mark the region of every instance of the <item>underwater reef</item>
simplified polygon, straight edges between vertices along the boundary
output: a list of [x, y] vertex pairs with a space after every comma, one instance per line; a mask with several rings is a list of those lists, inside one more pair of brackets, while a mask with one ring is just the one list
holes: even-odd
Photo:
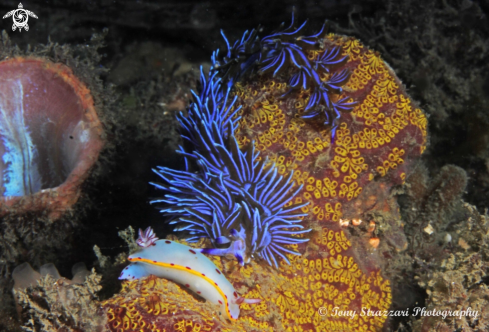
[[[104, 225], [95, 221], [99, 218], [101, 206], [107, 206], [107, 184], [118, 185], [126, 179], [114, 181], [113, 174], [118, 155], [127, 148], [127, 144], [122, 144], [134, 131], [130, 108], [135, 103], [130, 99], [119, 99], [112, 85], [102, 81], [108, 70], [100, 63], [103, 56], [100, 51], [104, 46], [107, 29], [93, 35], [84, 45], [63, 45], [53, 42], [23, 47], [16, 44], [4, 30], [0, 39], [0, 63], [2, 67], [0, 78], [2, 89], [0, 100], [2, 113], [1, 125], [2, 153], [2, 194], [0, 208], [0, 286], [4, 295], [0, 307], [0, 329], [18, 331], [18, 317], [12, 292], [12, 273], [15, 267], [27, 261], [37, 269], [46, 263], [53, 262], [64, 272], [63, 266], [72, 264], [72, 260], [84, 260], [88, 264], [96, 258], [92, 250], [94, 243], [101, 243], [97, 239], [104, 237], [94, 226]], [[167, 144], [173, 132], [156, 126], [154, 117], [147, 107], [146, 121], [138, 121], [140, 125], [151, 129], [161, 142], [157, 147]], [[149, 99], [149, 87], [145, 96]], [[145, 182], [138, 181], [145, 188]], [[105, 220], [105, 226], [111, 221]], [[38, 328], [37, 322], [32, 328]], [[129, 168], [134, 165], [126, 163]]]
[[[388, 317], [378, 313], [389, 309], [392, 299], [390, 283], [381, 274], [381, 258], [377, 251], [380, 241], [373, 233], [376, 227], [371, 214], [397, 211], [397, 205], [389, 197], [389, 189], [404, 182], [415, 162], [425, 149], [427, 138], [427, 119], [409, 98], [393, 72], [378, 55], [353, 38], [319, 32], [311, 36], [304, 36], [305, 23], [296, 28], [293, 19], [290, 27], [260, 39], [257, 30], [246, 32], [240, 40], [228, 45], [227, 53], [221, 58], [218, 50], [213, 54], [211, 72], [201, 75], [201, 85], [186, 113], [179, 113], [180, 131], [184, 141], [177, 151], [185, 160], [185, 170], [161, 167], [154, 170], [164, 182], [152, 184], [165, 195], [151, 201], [179, 232], [185, 234], [187, 244], [205, 254], [224, 257], [212, 260], [231, 282], [239, 295], [246, 299], [262, 299], [259, 303], [241, 305], [241, 312], [236, 322], [227, 321], [225, 314], [208, 302], [202, 303], [171, 282], [153, 277], [143, 278], [150, 271], [159, 275], [158, 269], [193, 269], [190, 262], [174, 260], [166, 264], [148, 250], [155, 251], [151, 232], [141, 232], [137, 243], [143, 248], [129, 257], [133, 264], [120, 278], [132, 280], [124, 282], [122, 292], [103, 303], [109, 316], [108, 327], [114, 331], [126, 331], [168, 329], [182, 331], [189, 329], [215, 330], [272, 331], [299, 329], [380, 330]], [[347, 312], [369, 309], [378, 314], [368, 317], [341, 317], [333, 314], [335, 308]], [[344, 231], [351, 223], [363, 235], [354, 237]], [[406, 241], [401, 233], [397, 246], [404, 250]], [[402, 233], [402, 227], [393, 222], [391, 228]]]
[[[235, 4], [158, 2], [122, 3], [115, 9], [107, 3], [87, 4], [77, 0], [33, 9], [40, 17], [28, 34], [15, 34], [15, 43], [37, 45], [36, 32], [45, 31], [52, 39], [72, 45], [39, 45], [35, 54], [65, 65], [91, 90], [104, 131], [105, 147], [83, 185], [80, 199], [67, 214], [51, 224], [46, 216], [13, 214], [2, 219], [1, 265], [4, 299], [0, 311], [10, 306], [9, 314], [0, 319], [0, 329], [13, 330], [157, 331], [367, 330], [378, 331], [484, 331], [488, 329], [489, 224], [487, 220], [487, 120], [486, 93], [488, 24], [486, 3], [458, 0], [436, 1], [329, 1], [296, 3], [296, 16], [311, 20], [284, 24], [271, 33], [269, 29], [290, 18], [292, 2]], [[17, 307], [13, 306], [11, 273], [16, 265], [28, 261], [36, 268], [53, 261], [65, 276], [79, 257], [92, 267], [94, 243], [96, 277], [75, 290], [50, 276], [17, 291]], [[444, 312], [470, 309], [478, 315], [445, 318], [414, 315], [416, 307]], [[141, 231], [138, 240], [130, 227], [118, 233], [126, 242], [123, 249], [115, 234], [130, 225], [140, 228], [152, 227], [157, 235]], [[179, 258], [182, 251], [189, 257], [205, 255], [210, 261], [201, 272], [191, 259]], [[85, 45], [92, 32], [111, 26], [104, 43], [99, 39]], [[161, 247], [181, 244], [175, 255], [153, 256]], [[32, 49], [21, 50], [7, 43], [8, 57], [31, 55]], [[410, 311], [408, 316], [385, 317], [376, 310]], [[320, 26], [326, 16], [335, 35]], [[361, 308], [370, 308], [372, 316], [359, 316]], [[265, 25], [242, 35], [243, 30], [261, 23]], [[110, 88], [97, 89], [100, 77]], [[226, 311], [239, 306], [238, 318]], [[335, 308], [348, 315], [333, 315]], [[83, 301], [71, 301], [76, 293]]]
[[[0, 238], [1, 258], [0, 269], [3, 275], [9, 275], [15, 265], [28, 261], [37, 267], [60, 258], [60, 248], [67, 254], [73, 241], [73, 235], [90, 204], [88, 189], [100, 172], [100, 156], [110, 150], [111, 144], [107, 144], [104, 127], [108, 127], [106, 116], [113, 104], [113, 94], [102, 83], [99, 77], [100, 69], [93, 64], [100, 59], [96, 49], [102, 44], [103, 35], [94, 35], [92, 47], [77, 48], [50, 43], [22, 49], [11, 41], [7, 33], [3, 30], [0, 45], [1, 86], [0, 99], [1, 168], [2, 172], [0, 207]], [[78, 60], [83, 52], [85, 61]]]
[[97, 50], [101, 45], [104, 34], [94, 35], [90, 46], [78, 47], [62, 46], [52, 42], [22, 49], [13, 42], [4, 30], [0, 39], [0, 105], [1, 167], [2, 173], [0, 207], [0, 283], [4, 296], [2, 300], [2, 329], [15, 331], [16, 312], [12, 295], [11, 275], [15, 266], [27, 261], [37, 268], [49, 262], [54, 262], [59, 266], [61, 261], [69, 258], [78, 242], [75, 237], [83, 218], [92, 205], [89, 192], [102, 170], [101, 163], [107, 156], [112, 144], [107, 142], [106, 129], [110, 127], [107, 117], [113, 106], [113, 94], [101, 81], [99, 75], [101, 71], [94, 63], [100, 60]]
[[[487, 280], [489, 268], [489, 224], [486, 213], [480, 214], [475, 207], [465, 202], [461, 198], [468, 182], [465, 170], [453, 165], [445, 165], [437, 176], [430, 178], [426, 167], [421, 163], [408, 180], [405, 192], [399, 197], [402, 219], [406, 221], [405, 232], [410, 242], [408, 249], [398, 257], [398, 261], [385, 268], [398, 284], [407, 284], [407, 280], [413, 278], [422, 289], [426, 289], [426, 310], [438, 310], [442, 312], [466, 310], [470, 308], [478, 314], [475, 316], [465, 315], [458, 317], [431, 317], [427, 316], [415, 321], [412, 317], [410, 322], [414, 330], [427, 331], [452, 331], [460, 329], [470, 331], [485, 331], [489, 326], [489, 302]], [[409, 296], [398, 295], [399, 305], [405, 305], [406, 301], [410, 301]]]
[[99, 306], [97, 302], [97, 293], [102, 287], [100, 283], [101, 276], [92, 271], [88, 271], [84, 263], [75, 264], [72, 269], [73, 279], [62, 278], [53, 263], [42, 265], [39, 272], [35, 271], [28, 263], [23, 263], [14, 269], [12, 274], [15, 282], [13, 292], [18, 304], [17, 308], [19, 316], [26, 322], [21, 328], [26, 331], [103, 331], [104, 317], [99, 314]]
[[22, 329], [28, 331], [75, 331], [79, 332], [92, 331], [104, 331], [103, 327], [104, 317], [98, 314], [99, 309], [96, 294], [100, 289], [100, 277], [94, 273], [84, 284], [79, 285], [65, 284], [63, 280], [56, 280], [49, 275], [38, 281], [38, 285], [30, 288], [27, 291], [15, 293], [21, 306], [29, 309], [19, 315], [28, 323], [22, 325]]

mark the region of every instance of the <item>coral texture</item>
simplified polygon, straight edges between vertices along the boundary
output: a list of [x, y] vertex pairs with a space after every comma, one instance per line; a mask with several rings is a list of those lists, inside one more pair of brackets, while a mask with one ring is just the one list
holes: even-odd
[[[235, 134], [242, 147], [254, 140], [258, 150], [272, 162], [277, 164], [279, 174], [288, 174], [294, 169], [293, 179], [300, 185], [304, 185], [302, 192], [295, 198], [294, 203], [310, 202], [308, 206], [302, 208], [303, 212], [313, 214], [316, 221], [336, 221], [342, 218], [356, 218], [373, 206], [371, 195], [359, 196], [370, 183], [374, 186], [384, 183], [390, 186], [403, 183], [413, 161], [425, 150], [427, 137], [427, 119], [421, 110], [414, 105], [391, 69], [385, 64], [377, 53], [364, 47], [359, 41], [348, 37], [329, 35], [324, 42], [326, 49], [342, 46], [342, 55], [348, 58], [345, 64], [331, 68], [331, 74], [348, 69], [351, 73], [350, 79], [344, 86], [338, 98], [354, 101], [356, 105], [351, 112], [342, 112], [334, 142], [328, 129], [302, 117], [312, 94], [310, 89], [302, 89], [286, 99], [279, 97], [288, 90], [287, 76], [265, 77], [257, 81], [250, 80], [238, 83], [236, 90], [243, 108], [239, 114], [243, 115]], [[307, 56], [312, 60], [322, 57], [322, 52], [310, 51]]]
[[[381, 329], [387, 317], [377, 314], [379, 310], [388, 310], [391, 302], [390, 282], [382, 278], [378, 270], [363, 272], [352, 256], [352, 245], [343, 231], [335, 232], [326, 228], [321, 228], [307, 245], [306, 253], [300, 257], [287, 253], [290, 265], [282, 260], [277, 270], [253, 261], [244, 267], [223, 258], [214, 258], [214, 263], [223, 271], [239, 293], [246, 298], [258, 298], [263, 300], [258, 304], [242, 304], [240, 318], [235, 322], [227, 321], [225, 313], [219, 313], [219, 306], [200, 301], [184, 288], [166, 280], [150, 277], [144, 279], [124, 282], [122, 292], [103, 303], [109, 318], [107, 328], [111, 331], [183, 331], [283, 331], [306, 330], [329, 331], [333, 330], [352, 331], [376, 331]], [[359, 314], [352, 318], [335, 314], [334, 307], [339, 311], [355, 311]], [[362, 308], [370, 309], [373, 313], [369, 316], [359, 317]]]
[[343, 33], [357, 36], [368, 45], [382, 52], [382, 56], [396, 71], [410, 89], [410, 95], [421, 103], [430, 117], [430, 145], [428, 150], [427, 167], [434, 172], [447, 164], [455, 164], [462, 168], [469, 174], [466, 201], [477, 206], [481, 210], [487, 207], [489, 178], [487, 165], [489, 130], [487, 79], [489, 50], [486, 46], [489, 40], [487, 32], [488, 23], [487, 7], [479, 2], [467, 1], [435, 1], [410, 0], [395, 4], [389, 1], [379, 1], [371, 12], [365, 8], [349, 16], [348, 29], [335, 24], [335, 30]]
[[[154, 186], [167, 192], [163, 199], [152, 200], [153, 204], [162, 204], [161, 212], [170, 217], [175, 229], [191, 235], [190, 242], [203, 237], [211, 238], [215, 249], [203, 249], [205, 253], [235, 257], [242, 264], [257, 256], [276, 266], [279, 258], [286, 260], [285, 253], [291, 253], [284, 245], [303, 242], [295, 236], [310, 230], [290, 230], [304, 227], [298, 223], [308, 214], [315, 221], [337, 221], [342, 217], [358, 217], [373, 207], [371, 190], [348, 206], [371, 183], [385, 192], [393, 185], [403, 183], [412, 161], [424, 151], [427, 139], [426, 118], [420, 109], [415, 108], [395, 75], [376, 53], [368, 49], [352, 38], [331, 35], [321, 39], [322, 31], [309, 37], [301, 36], [305, 23], [296, 30], [292, 24], [289, 28], [261, 39], [257, 38], [257, 29], [247, 33], [231, 47], [227, 40], [228, 53], [219, 61], [219, 50], [212, 55], [213, 66], [208, 77], [202, 74], [200, 94], [194, 93], [194, 101], [187, 114], [178, 116], [185, 145], [177, 151], [185, 157], [186, 171], [179, 171], [162, 167], [155, 171], [165, 182]], [[387, 175], [389, 181], [376, 181]]]
[[[386, 199], [392, 186], [403, 183], [416, 158], [424, 151], [427, 142], [426, 117], [410, 100], [397, 77], [378, 55], [353, 38], [325, 34], [322, 28], [316, 35], [304, 36], [305, 23], [296, 29], [293, 20], [291, 26], [260, 39], [257, 30], [247, 32], [231, 46], [226, 37], [227, 53], [221, 58], [218, 50], [213, 53], [210, 74], [201, 73], [201, 86], [187, 112], [178, 115], [184, 144], [176, 151], [185, 159], [185, 171], [161, 167], [155, 171], [165, 182], [152, 184], [165, 193], [163, 197], [152, 201], [179, 231], [196, 247], [211, 243], [213, 247], [201, 249], [202, 253], [229, 257], [237, 260], [213, 259], [242, 297], [262, 299], [260, 304], [243, 303], [238, 321], [231, 324], [225, 318], [225, 314], [211, 304], [198, 302], [190, 294], [168, 282], [153, 277], [125, 283], [122, 293], [103, 303], [109, 315], [109, 328], [114, 331], [151, 330], [291, 330], [381, 330], [387, 318], [384, 313], [391, 305], [390, 283], [381, 276], [379, 257], [374, 254], [363, 260], [366, 251], [374, 252], [381, 240], [373, 236], [375, 222], [368, 223], [362, 242], [340, 229], [350, 222], [344, 218], [355, 218], [355, 224], [360, 225], [366, 212], [396, 209], [396, 205]], [[373, 314], [360, 315], [361, 310], [370, 310]], [[344, 316], [346, 312], [357, 313], [354, 317]]]

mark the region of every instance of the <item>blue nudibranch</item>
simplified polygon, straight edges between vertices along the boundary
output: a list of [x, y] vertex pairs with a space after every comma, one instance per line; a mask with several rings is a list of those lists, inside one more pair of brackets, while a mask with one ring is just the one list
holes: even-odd
[[212, 261], [194, 249], [182, 244], [168, 240], [159, 240], [154, 234], [152, 229], [148, 227], [143, 233], [140, 229], [137, 244], [143, 249], [127, 257], [131, 263], [122, 272], [119, 279], [138, 279], [151, 275], [168, 279], [181, 284], [214, 304], [219, 304], [222, 310], [232, 320], [238, 319], [240, 310], [239, 305], [243, 303], [259, 303], [259, 299], [245, 299], [239, 296], [232, 285]]
[[[236, 41], [232, 47], [224, 36], [229, 51], [219, 62], [219, 49], [212, 56], [212, 66], [207, 76], [201, 71], [201, 88], [199, 94], [192, 92], [194, 99], [186, 114], [180, 113], [178, 119], [184, 144], [177, 152], [185, 159], [185, 170], [176, 170], [160, 166], [153, 171], [164, 180], [164, 184], [152, 183], [156, 188], [166, 191], [164, 197], [150, 202], [162, 206], [160, 211], [170, 218], [170, 223], [175, 225], [175, 231], [182, 231], [191, 236], [186, 241], [194, 242], [203, 237], [209, 238], [214, 245], [213, 249], [200, 249], [203, 253], [235, 257], [241, 265], [247, 262], [253, 257], [259, 256], [271, 265], [278, 266], [278, 257], [289, 263], [285, 253], [300, 254], [287, 248], [287, 245], [303, 243], [309, 239], [297, 236], [311, 231], [300, 224], [305, 215], [299, 211], [308, 203], [284, 206], [294, 198], [303, 187], [294, 185], [292, 171], [287, 178], [279, 175], [275, 165], [267, 165], [267, 160], [260, 161], [253, 141], [242, 151], [233, 135], [240, 119], [238, 115], [241, 106], [236, 103], [237, 97], [231, 97], [234, 84], [239, 80], [269, 73], [276, 75], [282, 72], [292, 73], [289, 92], [297, 88], [309, 89], [313, 92], [305, 109], [304, 118], [325, 116], [325, 124], [330, 125], [333, 139], [341, 112], [351, 110], [352, 103], [342, 99], [334, 101], [330, 96], [341, 92], [341, 87], [349, 78], [347, 70], [332, 74], [326, 81], [320, 78], [329, 73], [329, 67], [345, 61], [338, 46], [326, 52], [318, 59], [310, 62], [306, 54], [307, 50], [324, 48], [322, 37], [324, 26], [317, 34], [307, 37], [302, 35], [306, 22], [295, 30], [293, 17], [290, 27], [260, 39], [257, 30], [245, 32], [241, 40]], [[291, 67], [291, 71], [284, 71], [285, 67]]]

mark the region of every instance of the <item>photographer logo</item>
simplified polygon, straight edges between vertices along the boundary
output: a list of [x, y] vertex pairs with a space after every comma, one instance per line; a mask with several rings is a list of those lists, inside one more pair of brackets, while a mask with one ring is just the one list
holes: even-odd
[[21, 32], [23, 27], [27, 32], [29, 29], [29, 27], [27, 23], [28, 22], [28, 18], [29, 16], [37, 19], [38, 18], [33, 12], [23, 9], [23, 7], [22, 3], [19, 3], [18, 8], [13, 10], [9, 12], [3, 16], [3, 19], [7, 18], [11, 16], [13, 17], [13, 20], [12, 31], [16, 31], [17, 27], [19, 30], [19, 32]]

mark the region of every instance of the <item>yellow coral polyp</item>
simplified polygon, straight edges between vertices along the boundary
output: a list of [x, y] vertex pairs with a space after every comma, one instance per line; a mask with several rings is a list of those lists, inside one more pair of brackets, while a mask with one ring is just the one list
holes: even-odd
[[[350, 202], [361, 195], [365, 181], [372, 181], [375, 175], [367, 169], [374, 170], [383, 175], [397, 168], [401, 163], [396, 162], [388, 165], [372, 164], [372, 160], [367, 160], [364, 150], [376, 150], [391, 143], [402, 130], [413, 123], [423, 126], [423, 117], [414, 117], [409, 98], [405, 97], [397, 80], [384, 64], [378, 53], [365, 49], [358, 40], [328, 34], [327, 41], [343, 47], [343, 54], [348, 56], [348, 64], [356, 63], [351, 69], [352, 75], [347, 85], [356, 84], [356, 88], [361, 89], [368, 85], [373, 86], [362, 100], [348, 98], [358, 104], [351, 113], [357, 123], [364, 123], [365, 127], [358, 130], [348, 121], [342, 121], [336, 133], [336, 142], [331, 150], [331, 135], [329, 130], [321, 130], [316, 133], [305, 131], [310, 122], [303, 120], [301, 116], [312, 92], [305, 89], [298, 91], [292, 104], [286, 104], [279, 96], [282, 91], [287, 91], [287, 83], [270, 77], [265, 77], [256, 88], [242, 83], [238, 84], [237, 95], [245, 101], [244, 105], [252, 105], [251, 112], [244, 110], [243, 117], [247, 121], [241, 121], [236, 131], [241, 146], [245, 141], [241, 136], [247, 136], [249, 140], [259, 140], [256, 147], [265, 153], [287, 157], [287, 163], [279, 169], [280, 174], [287, 174], [294, 169], [299, 170], [299, 164], [308, 163], [314, 166], [316, 158], [329, 159], [322, 157], [323, 152], [330, 155], [327, 175], [318, 177], [314, 174], [314, 183], [305, 183], [307, 178], [295, 177], [298, 185], [306, 184], [302, 197], [311, 204], [302, 210], [313, 215], [317, 220], [338, 221], [343, 212], [323, 209], [325, 200], [336, 202]], [[326, 179], [336, 181], [336, 186], [319, 186], [317, 181]], [[307, 52], [309, 59], [318, 59], [323, 51], [315, 51]], [[292, 116], [286, 114], [288, 105], [293, 107]], [[398, 109], [393, 113], [385, 112], [393, 105]], [[261, 120], [256, 121], [258, 111], [266, 113], [259, 116]], [[282, 122], [278, 125], [275, 120], [279, 114]], [[327, 80], [331, 73], [320, 78]], [[281, 90], [276, 90], [280, 84]], [[346, 94], [351, 90], [345, 89]]]
[[[330, 126], [323, 124], [324, 119], [302, 119], [305, 109], [313, 91], [300, 89], [290, 91], [289, 78], [265, 74], [254, 80], [238, 82], [232, 91], [237, 97], [236, 105], [243, 106], [238, 113], [241, 118], [234, 133], [240, 148], [245, 148], [254, 141], [262, 160], [269, 158], [267, 165], [276, 164], [281, 175], [286, 176], [293, 171], [294, 189], [303, 184], [302, 191], [285, 205], [310, 203], [301, 210], [308, 215], [303, 221], [321, 225], [305, 248], [301, 245], [288, 246], [291, 250], [303, 252], [303, 256], [287, 254], [290, 265], [280, 260], [278, 270], [265, 268], [256, 262], [240, 267], [230, 264], [220, 266], [242, 297], [264, 299], [257, 305], [242, 304], [240, 318], [232, 325], [221, 319], [215, 307], [198, 301], [180, 288], [167, 281], [145, 280], [124, 283], [121, 295], [105, 302], [111, 330], [137, 328], [145, 332], [160, 329], [164, 321], [166, 330], [189, 331], [246, 331], [251, 329], [269, 331], [380, 331], [387, 317], [358, 317], [354, 319], [318, 315], [318, 308], [350, 310], [366, 307], [375, 310], [388, 309], [392, 301], [389, 281], [382, 278], [380, 271], [364, 271], [355, 260], [353, 245], [337, 223], [331, 230], [323, 226], [339, 220], [345, 214], [350, 220], [351, 206], [362, 199], [362, 194], [382, 176], [382, 181], [397, 180], [399, 184], [406, 179], [408, 161], [426, 149], [427, 119], [423, 112], [410, 100], [396, 76], [377, 53], [363, 46], [357, 39], [328, 34], [324, 41], [324, 50], [307, 51], [308, 60], [318, 59], [326, 50], [339, 45], [347, 60], [329, 73], [320, 76], [320, 80], [328, 80], [335, 70], [342, 70], [344, 65], [351, 73], [350, 79], [343, 87], [342, 96], [333, 96], [333, 102], [343, 97], [357, 104], [349, 114], [342, 111], [334, 142]], [[150, 321], [157, 315], [163, 319]]]

